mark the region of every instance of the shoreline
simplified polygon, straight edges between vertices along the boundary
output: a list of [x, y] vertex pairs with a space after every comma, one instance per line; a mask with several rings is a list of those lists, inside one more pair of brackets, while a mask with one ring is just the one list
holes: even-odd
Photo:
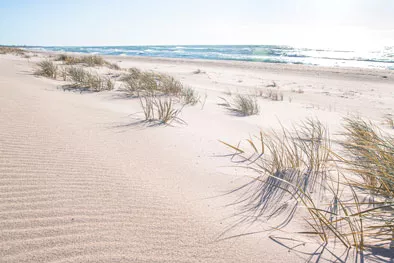
[[375, 77], [385, 80], [385, 76], [390, 79], [394, 79], [394, 70], [386, 69], [358, 68], [360, 67], [330, 67], [314, 65], [297, 64], [275, 63], [252, 61], [224, 60], [189, 58], [176, 58], [160, 57], [138, 56], [105, 55], [85, 53], [73, 52], [42, 51], [38, 51], [26, 49], [28, 52], [50, 55], [56, 55], [65, 54], [77, 56], [82, 56], [97, 55], [115, 62], [121, 60], [121, 61], [126, 60], [146, 62], [160, 62], [181, 64], [206, 65], [220, 66], [234, 68], [248, 69], [252, 68], [258, 70], [268, 70], [274, 72], [285, 72], [283, 71], [298, 73], [308, 72], [312, 74], [324, 74], [334, 76], [339, 73], [344, 73], [348, 75], [362, 77], [362, 78]]

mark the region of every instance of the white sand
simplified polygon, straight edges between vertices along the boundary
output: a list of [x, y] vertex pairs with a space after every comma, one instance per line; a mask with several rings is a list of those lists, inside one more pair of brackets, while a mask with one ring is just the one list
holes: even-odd
[[[0, 262], [305, 262], [319, 246], [314, 238], [284, 232], [262, 233], [219, 241], [218, 237], [235, 219], [236, 207], [226, 206], [236, 200], [234, 195], [219, 195], [240, 185], [246, 172], [229, 168], [229, 159], [218, 156], [229, 152], [218, 141], [219, 139], [234, 143], [262, 129], [279, 128], [278, 120], [287, 125], [310, 116], [317, 116], [333, 130], [339, 129], [341, 117], [350, 114], [360, 114], [380, 123], [384, 114], [393, 114], [394, 96], [394, 74], [389, 71], [377, 71], [353, 69], [319, 69], [315, 67], [276, 65], [240, 62], [193, 61], [168, 59], [107, 57], [122, 67], [135, 67], [169, 73], [198, 90], [202, 97], [207, 93], [207, 102], [202, 110], [200, 105], [185, 108], [181, 116], [188, 124], [174, 127], [150, 127], [135, 125], [142, 113], [138, 101], [124, 98], [116, 91], [91, 94], [65, 92], [57, 88], [64, 82], [34, 77], [31, 73], [36, 57], [30, 62], [25, 59], [3, 54], [0, 58], [0, 208]], [[260, 115], [242, 118], [231, 115], [218, 104], [227, 91], [249, 93], [272, 82], [276, 82], [284, 96], [284, 101], [259, 100], [262, 111]], [[298, 246], [301, 242], [289, 238], [307, 241], [306, 245], [290, 251], [272, 240], [275, 239], [290, 247]], [[243, 234], [260, 228], [241, 226], [230, 234]], [[293, 222], [290, 229], [300, 231], [306, 227], [300, 222]], [[329, 252], [320, 261], [336, 259]], [[204, 74], [192, 74], [199, 68]], [[304, 93], [291, 92], [302, 88]], [[269, 235], [277, 237], [270, 240]]]

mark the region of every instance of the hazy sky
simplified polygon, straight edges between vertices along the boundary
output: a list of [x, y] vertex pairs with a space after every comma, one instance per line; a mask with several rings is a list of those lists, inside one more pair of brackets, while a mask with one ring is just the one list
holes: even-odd
[[394, 45], [394, 0], [219, 0], [62, 0], [0, 0], [0, 44], [55, 45], [155, 45], [172, 44], [176, 45], [199, 44], [285, 44], [303, 46], [334, 46], [338, 47], [355, 46]]

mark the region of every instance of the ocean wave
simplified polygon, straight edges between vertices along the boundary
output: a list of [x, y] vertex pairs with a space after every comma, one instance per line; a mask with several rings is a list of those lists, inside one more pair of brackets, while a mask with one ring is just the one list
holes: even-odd
[[254, 61], [270, 63], [302, 64], [324, 66], [343, 66], [394, 69], [394, 47], [385, 47], [380, 50], [364, 51], [356, 51], [324, 49], [298, 48], [289, 46], [271, 45], [252, 45], [236, 46], [232, 45], [216, 46], [204, 46], [198, 45], [196, 46], [77, 46], [73, 47], [69, 46], [34, 46], [22, 47], [34, 50], [64, 52], [70, 52], [107, 55], [130, 56], [142, 56], [197, 59], [224, 60], [249, 61]]

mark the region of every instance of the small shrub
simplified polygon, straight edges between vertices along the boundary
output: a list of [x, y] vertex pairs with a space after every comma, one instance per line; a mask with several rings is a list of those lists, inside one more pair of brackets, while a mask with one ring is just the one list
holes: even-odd
[[37, 66], [40, 68], [34, 73], [37, 75], [46, 77], [54, 79], [56, 79], [58, 71], [58, 66], [53, 62], [49, 60], [45, 60], [38, 63]]

